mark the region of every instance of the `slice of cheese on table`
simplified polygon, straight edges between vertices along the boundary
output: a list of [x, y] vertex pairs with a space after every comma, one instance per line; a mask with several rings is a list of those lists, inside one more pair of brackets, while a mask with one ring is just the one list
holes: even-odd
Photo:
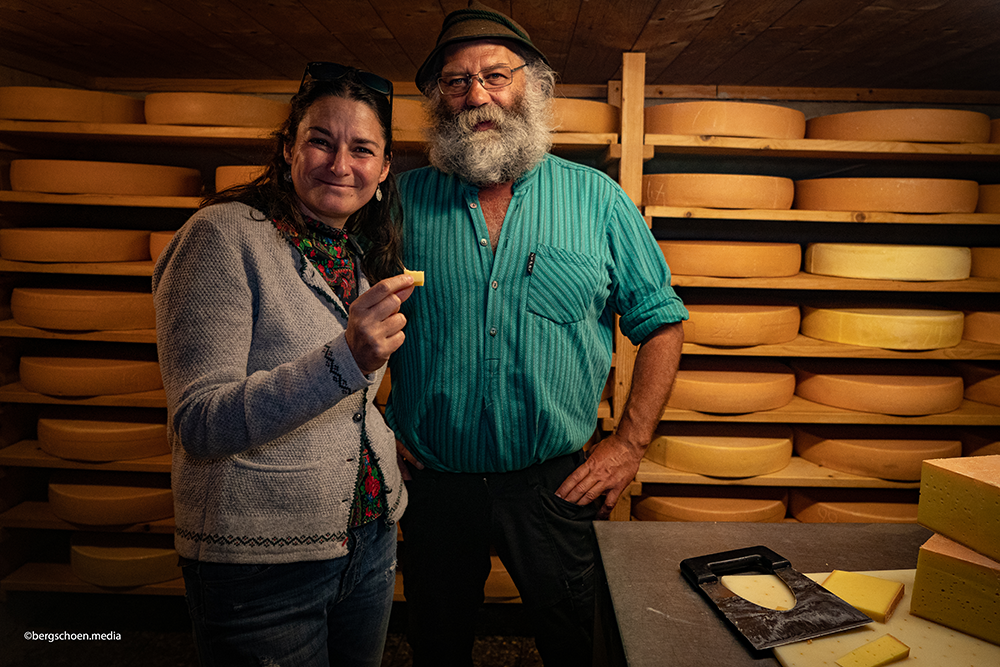
[[672, 273], [679, 275], [693, 275], [740, 278], [757, 277], [781, 277], [797, 275], [801, 265], [801, 246], [796, 243], [695, 240], [662, 240], [658, 242]]
[[1000, 279], [1000, 247], [975, 247], [971, 249], [971, 275], [975, 277], [994, 278]]
[[918, 178], [822, 178], [796, 181], [795, 186], [795, 199], [794, 208], [806, 210], [835, 211], [864, 211], [910, 213], [971, 213], [975, 211], [979, 193], [979, 183], [969, 180]]
[[59, 471], [51, 476], [48, 489], [49, 506], [53, 514], [66, 521], [87, 525], [126, 525], [149, 522], [174, 516], [173, 497], [168, 476], [157, 474], [66, 471]]
[[163, 251], [176, 234], [176, 231], [155, 231], [150, 233], [149, 242], [149, 251], [152, 259], [155, 263]]
[[978, 213], [1000, 213], [1000, 184], [993, 184], [987, 185], [981, 184], [979, 187], [979, 196], [976, 211]]
[[17, 261], [54, 262], [119, 262], [149, 260], [149, 231], [70, 228], [55, 227], [51, 228], [12, 228], [0, 230], [0, 258]]
[[894, 663], [909, 657], [910, 648], [891, 635], [886, 634], [857, 648], [834, 662], [839, 667], [880, 667]]
[[990, 118], [986, 114], [967, 110], [935, 109], [886, 109], [849, 112], [816, 117], [808, 120], [806, 124], [806, 138], [817, 139], [855, 141], [893, 141], [943, 143], [986, 143], [990, 133]]
[[879, 623], [886, 623], [894, 612], [904, 593], [904, 585], [898, 582], [860, 573], [835, 570], [821, 583], [823, 587]]
[[738, 347], [785, 343], [795, 339], [798, 334], [800, 322], [800, 310], [797, 304], [785, 302], [755, 303], [742, 298], [723, 301], [701, 302], [685, 298], [685, 304], [690, 318], [683, 322], [684, 341], [688, 343], [725, 347]]
[[133, 534], [76, 532], [71, 539], [70, 554], [71, 568], [75, 575], [84, 581], [98, 586], [119, 588], [143, 586], [176, 579], [182, 576], [177, 553], [172, 546], [172, 536]]
[[566, 98], [556, 98], [552, 100], [553, 132], [599, 133], [618, 133], [621, 127], [620, 116], [620, 109], [613, 105], [600, 101]]
[[960, 361], [952, 363], [962, 376], [965, 386], [965, 398], [972, 401], [994, 405], [1000, 405], [1000, 362], [994, 361]]
[[798, 110], [776, 105], [729, 101], [694, 101], [662, 104], [646, 107], [644, 120], [645, 132], [651, 134], [695, 135], [787, 139], [801, 139], [805, 136], [806, 122], [804, 113]]
[[144, 106], [146, 122], [150, 124], [275, 128], [282, 124], [290, 113], [290, 104], [250, 95], [215, 93], [165, 92], [146, 95]]
[[93, 123], [119, 123], [123, 124], [144, 123], [143, 100], [122, 95], [104, 92], [61, 88], [22, 86], [0, 87], [0, 118], [30, 121], [59, 121]]
[[786, 514], [788, 492], [784, 489], [765, 487], [746, 487], [679, 485], [667, 488], [666, 495], [644, 496], [633, 504], [632, 514], [635, 519], [643, 521], [756, 522], [780, 522]]
[[775, 472], [787, 466], [792, 455], [792, 432], [789, 426], [777, 425], [747, 424], [708, 424], [671, 422], [660, 425], [644, 457], [669, 468], [708, 476], [734, 478], [750, 477]]
[[17, 159], [11, 162], [10, 171], [11, 189], [15, 191], [66, 194], [83, 194], [141, 196], [198, 196], [202, 188], [201, 175], [199, 170], [183, 167], [128, 163], [71, 160]]
[[130, 330], [155, 328], [155, 313], [152, 295], [148, 290], [117, 290], [23, 287], [13, 289], [11, 300], [11, 310], [15, 321], [23, 326], [62, 330]]
[[666, 174], [652, 174], [643, 176], [643, 205], [732, 209], [790, 210], [794, 196], [794, 183], [791, 179], [769, 176], [734, 174], [670, 173]]
[[789, 367], [780, 362], [763, 358], [733, 358], [683, 357], [667, 405], [674, 408], [712, 413], [746, 413], [779, 408], [790, 401], [795, 391], [795, 375]]
[[819, 488], [794, 488], [790, 490], [789, 512], [802, 523], [917, 523], [918, 493], [916, 489], [863, 489]]
[[969, 278], [971, 269], [971, 251], [967, 247], [850, 243], [812, 243], [807, 246], [804, 258], [804, 271], [813, 274], [852, 278], [909, 281], [929, 281], [962, 280]]
[[1000, 345], [1000, 311], [967, 311], [964, 316], [963, 339], [974, 341]]
[[994, 560], [1000, 560], [1000, 455], [992, 455], [928, 460], [924, 461], [920, 485], [919, 521], [922, 525]]
[[249, 183], [264, 173], [266, 167], [259, 165], [228, 165], [217, 167], [215, 171], [215, 191], [220, 192], [228, 188]]
[[111, 414], [95, 413], [93, 418], [75, 418], [83, 415], [69, 414], [65, 416], [50, 413], [37, 419], [37, 436], [40, 448], [51, 455], [64, 459], [99, 462], [137, 459], [166, 454], [170, 452], [165, 423], [162, 419], [144, 418], [127, 410], [119, 410]]
[[141, 358], [133, 358], [49, 356], [22, 356], [19, 365], [21, 383], [27, 391], [57, 396], [91, 396], [125, 394], [161, 389], [163, 385], [158, 362]]
[[903, 307], [877, 307], [831, 304], [803, 304], [800, 331], [805, 336], [836, 343], [899, 350], [924, 350], [954, 347], [961, 342], [964, 326], [964, 315], [962, 311], [933, 308]]
[[967, 427], [957, 430], [962, 442], [962, 456], [983, 456], [1000, 454], [1000, 427]]
[[727, 575], [720, 577], [720, 583], [735, 594], [759, 606], [776, 610], [786, 610], [791, 609], [795, 606], [796, 600], [789, 587], [778, 576], [771, 574], [739, 574], [735, 575]]

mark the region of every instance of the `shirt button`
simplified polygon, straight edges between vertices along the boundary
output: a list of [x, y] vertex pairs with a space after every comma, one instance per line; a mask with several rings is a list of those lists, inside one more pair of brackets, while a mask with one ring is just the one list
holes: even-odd
[[489, 331], [490, 336], [496, 336], [497, 332], [497, 330], [495, 327], [491, 327]]
[[478, 207], [476, 203], [471, 203], [470, 206], [470, 208], [475, 209]]
[[488, 245], [488, 240], [484, 238], [485, 239], [480, 239], [480, 245], [484, 247]]
[[356, 421], [356, 423], [361, 421], [363, 417], [362, 413], [359, 412], [354, 414], [352, 418], [355, 423]]
[[498, 281], [493, 280], [491, 287], [495, 290], [498, 288]]

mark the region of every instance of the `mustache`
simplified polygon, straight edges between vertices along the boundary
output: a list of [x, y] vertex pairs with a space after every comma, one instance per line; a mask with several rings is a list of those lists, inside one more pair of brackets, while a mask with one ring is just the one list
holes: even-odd
[[470, 133], [481, 122], [492, 122], [497, 130], [503, 130], [511, 114], [512, 113], [497, 105], [490, 104], [482, 106], [458, 111], [454, 115], [452, 119], [453, 124], [459, 129]]

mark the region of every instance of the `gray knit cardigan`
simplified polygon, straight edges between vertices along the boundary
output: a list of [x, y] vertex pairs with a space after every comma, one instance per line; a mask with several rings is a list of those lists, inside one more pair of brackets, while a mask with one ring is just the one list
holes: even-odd
[[[385, 368], [367, 377], [360, 371], [346, 343], [344, 307], [315, 268], [259, 211], [238, 203], [226, 203], [201, 209], [181, 228], [156, 262], [152, 283], [156, 309], [158, 351], [168, 404], [168, 433], [173, 453], [172, 482], [175, 500], [176, 548], [184, 558], [227, 563], [281, 563], [335, 558], [347, 554], [347, 526], [359, 469], [359, 454], [364, 433], [385, 477], [388, 523], [396, 523], [406, 505], [406, 492], [396, 462], [395, 439], [372, 402]], [[359, 292], [369, 286], [362, 275]]]

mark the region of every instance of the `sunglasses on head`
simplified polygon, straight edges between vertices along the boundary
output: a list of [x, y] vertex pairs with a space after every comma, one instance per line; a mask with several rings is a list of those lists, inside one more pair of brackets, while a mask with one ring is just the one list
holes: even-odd
[[340, 79], [349, 74], [353, 73], [356, 79], [363, 85], [373, 91], [388, 97], [391, 107], [393, 92], [393, 86], [391, 81], [377, 75], [352, 67], [330, 62], [309, 62], [305, 69], [299, 90], [300, 93], [308, 80], [333, 82]]

